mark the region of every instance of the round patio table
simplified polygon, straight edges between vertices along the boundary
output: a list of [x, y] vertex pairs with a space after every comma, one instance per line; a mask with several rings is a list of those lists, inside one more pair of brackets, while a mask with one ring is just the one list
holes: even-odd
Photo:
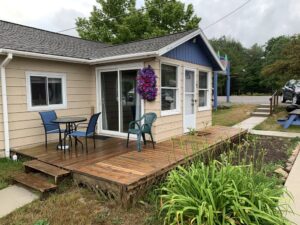
[[71, 133], [72, 129], [72, 125], [76, 123], [83, 122], [87, 120], [87, 118], [83, 117], [60, 117], [52, 121], [54, 123], [64, 124], [66, 125], [66, 129], [65, 129], [63, 141], [64, 142], [63, 144], [61, 139], [60, 141], [60, 145], [58, 145], [58, 149], [60, 147], [61, 150], [65, 150], [70, 148], [68, 147], [70, 146], [66, 145], [66, 139], [67, 135]]

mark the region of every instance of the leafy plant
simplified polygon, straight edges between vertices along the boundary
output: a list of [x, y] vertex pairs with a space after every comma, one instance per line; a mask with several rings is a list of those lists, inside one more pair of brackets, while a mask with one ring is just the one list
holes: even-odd
[[43, 219], [37, 221], [32, 225], [50, 225], [50, 224], [47, 220]]
[[193, 128], [188, 128], [188, 135], [192, 135], [190, 136], [196, 135], [197, 130]]
[[[163, 215], [165, 224], [198, 224], [214, 225], [237, 224], [262, 224], [266, 225], [277, 224], [289, 224], [287, 220], [283, 215], [284, 207], [278, 204], [280, 198], [285, 191], [282, 186], [278, 186], [278, 181], [273, 177], [268, 177], [262, 169], [261, 165], [257, 168], [247, 159], [239, 159], [239, 153], [230, 152], [222, 155], [220, 161], [214, 160], [207, 165], [200, 161], [195, 161], [189, 168], [180, 167], [176, 170], [172, 171], [168, 177], [166, 183], [161, 189], [161, 215]], [[261, 163], [263, 160], [263, 154], [255, 159]]]

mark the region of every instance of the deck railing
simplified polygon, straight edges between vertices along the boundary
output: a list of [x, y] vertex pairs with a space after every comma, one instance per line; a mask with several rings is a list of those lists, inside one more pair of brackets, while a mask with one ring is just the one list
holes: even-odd
[[270, 102], [270, 114], [271, 116], [277, 107], [278, 107], [279, 103], [279, 97], [281, 94], [281, 90], [276, 90], [270, 98], [269, 100]]

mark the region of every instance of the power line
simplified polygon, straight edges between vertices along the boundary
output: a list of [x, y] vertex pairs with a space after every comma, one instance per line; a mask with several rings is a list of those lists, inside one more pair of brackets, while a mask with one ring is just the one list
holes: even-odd
[[248, 0], [241, 5], [236, 8], [227, 14], [220, 18], [214, 22], [203, 28], [203, 30], [205, 30], [220, 22], [221, 21], [230, 16], [242, 8], [246, 5], [251, 1], [253, 0]]
[[56, 32], [58, 33], [62, 33], [66, 31], [72, 30], [77, 28], [78, 27], [74, 27], [66, 29], [58, 31]]
[[[211, 27], [220, 22], [226, 18], [237, 12], [239, 10], [245, 6], [251, 1], [253, 0], [247, 0], [247, 1], [233, 10], [227, 14], [223, 16], [214, 22], [203, 28], [203, 30], [205, 30]], [[73, 28], [69, 28], [62, 30], [56, 32], [59, 33], [60, 33], [75, 29], [78, 27], [71, 27]], [[142, 11], [148, 8], [144, 7], [135, 11]], [[113, 18], [117, 18], [121, 16], [124, 16], [124, 14], [120, 15], [118, 15]]]

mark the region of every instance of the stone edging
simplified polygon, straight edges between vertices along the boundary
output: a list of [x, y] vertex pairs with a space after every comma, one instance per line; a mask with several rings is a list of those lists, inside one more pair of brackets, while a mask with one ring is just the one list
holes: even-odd
[[284, 181], [287, 179], [290, 172], [291, 171], [294, 164], [299, 154], [300, 150], [300, 142], [299, 142], [293, 151], [291, 155], [287, 161], [284, 168], [281, 167], [276, 169], [275, 172], [283, 177]]

